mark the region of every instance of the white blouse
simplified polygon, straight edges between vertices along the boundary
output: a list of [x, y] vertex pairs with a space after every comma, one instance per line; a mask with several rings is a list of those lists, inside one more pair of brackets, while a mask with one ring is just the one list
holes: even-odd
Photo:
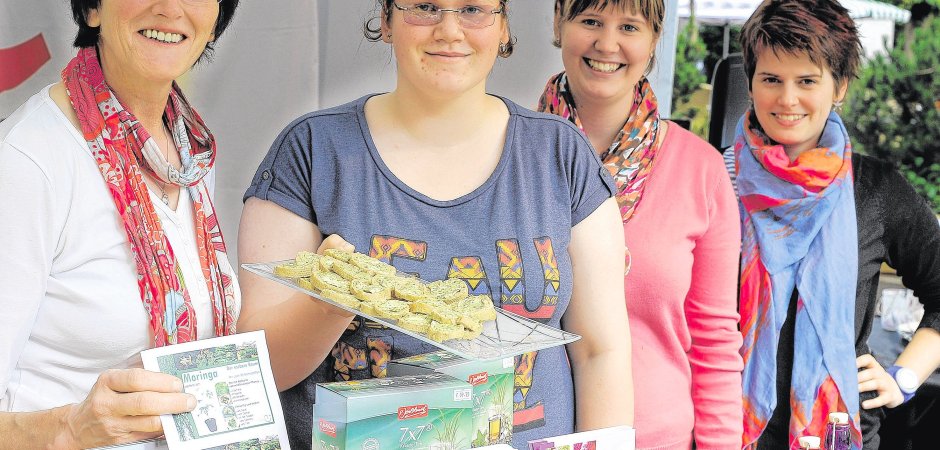
[[[139, 366], [138, 353], [150, 347], [149, 316], [141, 302], [133, 257], [111, 196], [80, 132], [76, 130], [50, 97], [48, 87], [32, 97], [0, 125], [0, 411], [35, 411], [82, 401], [103, 369]], [[182, 190], [177, 211], [172, 211], [151, 191], [151, 198], [182, 270], [194, 306], [199, 338], [214, 336], [212, 311], [196, 248], [192, 203]]]

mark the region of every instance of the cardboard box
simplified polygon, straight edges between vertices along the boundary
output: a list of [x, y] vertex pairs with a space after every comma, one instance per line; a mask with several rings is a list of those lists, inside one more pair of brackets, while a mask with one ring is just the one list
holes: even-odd
[[431, 373], [422, 375], [321, 384], [317, 384], [313, 426], [314, 450], [377, 450], [398, 449], [421, 450], [459, 450], [471, 448], [472, 388], [468, 383], [440, 373]]
[[487, 361], [473, 361], [464, 359], [445, 351], [439, 351], [391, 361], [388, 367], [389, 376], [411, 375], [425, 373], [442, 373], [467, 382], [473, 386], [473, 426], [471, 446], [475, 448], [496, 444], [511, 444], [512, 436], [513, 405], [512, 401], [514, 377], [514, 358], [509, 358]]

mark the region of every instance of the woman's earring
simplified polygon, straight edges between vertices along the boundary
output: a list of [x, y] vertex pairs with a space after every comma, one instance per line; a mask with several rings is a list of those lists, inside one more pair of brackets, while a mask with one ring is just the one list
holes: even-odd
[[833, 107], [837, 112], [841, 112], [842, 110], [843, 102], [842, 100], [838, 100], [833, 103]]
[[561, 43], [560, 38], [556, 36], [557, 37], [554, 37], [551, 44], [557, 48], [561, 48]]
[[510, 36], [509, 40], [504, 43], [501, 42], [498, 47], [498, 56], [503, 58], [507, 58], [511, 56], [513, 52], [514, 48], [515, 40], [514, 38]]

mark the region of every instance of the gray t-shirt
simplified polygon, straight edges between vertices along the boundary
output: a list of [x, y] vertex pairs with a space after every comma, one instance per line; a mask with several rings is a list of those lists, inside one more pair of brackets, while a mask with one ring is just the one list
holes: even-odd
[[[363, 111], [368, 95], [350, 103], [300, 117], [285, 128], [258, 169], [245, 196], [269, 200], [316, 224], [324, 235], [339, 234], [360, 251], [391, 263], [400, 271], [415, 274], [428, 281], [451, 277], [466, 280], [473, 294], [490, 294], [495, 305], [558, 328], [571, 297], [571, 262], [567, 251], [572, 228], [616, 192], [614, 182], [583, 135], [570, 123], [552, 115], [533, 112], [504, 99], [510, 115], [503, 152], [496, 168], [487, 181], [469, 194], [450, 201], [437, 201], [412, 189], [396, 177], [383, 162], [373, 142]], [[324, 362], [308, 379], [281, 395], [293, 448], [310, 448], [315, 382], [384, 376], [388, 360], [435, 350], [429, 345], [408, 336], [357, 318]], [[514, 391], [515, 448], [525, 448], [527, 440], [573, 432], [574, 422], [574, 399], [572, 377], [564, 346], [516, 358], [516, 387]]]

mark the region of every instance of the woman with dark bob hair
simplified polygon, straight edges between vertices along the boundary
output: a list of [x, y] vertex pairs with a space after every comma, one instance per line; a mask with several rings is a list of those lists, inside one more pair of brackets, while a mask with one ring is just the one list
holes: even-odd
[[42, 89], [0, 124], [0, 208], [9, 212], [0, 223], [0, 311], [0, 448], [90, 448], [156, 437], [162, 433], [159, 415], [192, 410], [196, 399], [183, 392], [179, 378], [136, 368], [141, 350], [234, 333], [241, 295], [227, 256], [212, 201], [216, 140], [174, 82], [204, 55], [230, 22], [239, 0], [72, 0], [71, 6], [79, 31], [75, 41], [79, 51], [63, 70], [61, 81]]
[[[743, 242], [740, 293], [745, 418], [743, 442], [746, 448], [792, 449], [799, 437], [824, 435], [829, 413], [844, 412], [852, 430], [852, 448], [878, 449], [880, 425], [887, 411], [909, 401], [918, 387], [940, 364], [940, 228], [928, 205], [891, 166], [852, 151], [850, 139], [838, 113], [850, 80], [855, 77], [860, 58], [858, 29], [837, 0], [765, 0], [743, 26], [741, 40], [752, 105], [738, 124], [732, 159], [742, 208]], [[874, 321], [879, 272], [883, 262], [893, 267], [924, 304], [925, 314], [911, 342], [890, 368], [882, 367], [873, 357], [867, 343]]]
[[[247, 190], [239, 234], [239, 257], [244, 263], [292, 258], [298, 252], [353, 247], [428, 281], [448, 279], [502, 308], [581, 335], [577, 342], [519, 356], [516, 361], [512, 436], [502, 433], [498, 439], [523, 450], [531, 439], [633, 422], [629, 332], [622, 288], [623, 242], [612, 183], [587, 141], [571, 124], [549, 115], [533, 112], [486, 92], [486, 79], [499, 56], [509, 56], [512, 42], [506, 0], [378, 0], [379, 18], [367, 23], [367, 38], [389, 44], [396, 58], [396, 88], [388, 93], [367, 95], [345, 105], [304, 115], [287, 126], [275, 141]], [[242, 271], [244, 305], [238, 329], [265, 329], [288, 426], [292, 448], [310, 448], [315, 383], [386, 376], [387, 361], [434, 350], [433, 346]]]

